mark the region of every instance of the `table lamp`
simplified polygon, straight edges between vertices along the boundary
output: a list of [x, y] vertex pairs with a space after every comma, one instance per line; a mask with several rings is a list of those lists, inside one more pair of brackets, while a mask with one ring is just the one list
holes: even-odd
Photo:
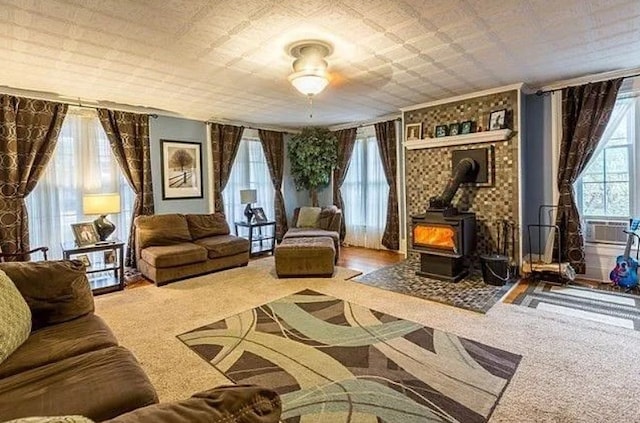
[[120, 195], [117, 193], [111, 193], [107, 194], [89, 194], [83, 196], [83, 213], [86, 215], [101, 215], [94, 222], [97, 231], [101, 241], [105, 241], [115, 230], [116, 227], [113, 223], [106, 219], [106, 214], [120, 213]]
[[253, 189], [246, 189], [244, 190], [240, 190], [240, 196], [241, 204], [247, 204], [247, 205], [244, 211], [244, 214], [247, 219], [247, 223], [250, 223], [253, 216], [253, 212], [251, 206], [252, 203], [256, 202], [257, 196], [257, 190]]

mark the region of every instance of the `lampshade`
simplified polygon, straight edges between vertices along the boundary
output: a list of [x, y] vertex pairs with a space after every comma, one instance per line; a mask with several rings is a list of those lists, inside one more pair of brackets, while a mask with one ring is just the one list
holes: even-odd
[[108, 194], [90, 194], [83, 196], [83, 213], [86, 215], [105, 215], [120, 212], [120, 195], [117, 193], [110, 193]]
[[329, 82], [324, 72], [310, 71], [303, 71], [301, 72], [297, 72], [289, 76], [289, 80], [294, 87], [300, 92], [305, 95], [311, 96], [320, 93], [327, 86]]
[[241, 204], [248, 204], [256, 202], [257, 198], [257, 190], [253, 189], [246, 189], [244, 190], [240, 190], [240, 194]]

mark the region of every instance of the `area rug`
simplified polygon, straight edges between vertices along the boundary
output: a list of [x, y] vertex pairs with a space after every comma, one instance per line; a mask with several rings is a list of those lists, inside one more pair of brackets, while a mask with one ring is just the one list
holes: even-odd
[[234, 382], [257, 384], [276, 390], [281, 396], [283, 403], [283, 422], [375, 421], [394, 422], [486, 422], [517, 368], [521, 356], [418, 324], [310, 290], [305, 290], [198, 328], [177, 337], [191, 349]]
[[608, 292], [601, 290], [577, 286], [561, 286], [542, 281], [536, 282], [522, 282], [505, 302], [557, 313], [574, 318], [578, 318], [640, 331], [640, 300], [639, 296], [617, 292]]
[[485, 313], [504, 296], [513, 285], [509, 284], [503, 286], [493, 286], [484, 283], [480, 274], [475, 273], [456, 283], [447, 282], [416, 275], [416, 271], [420, 268], [418, 260], [409, 259], [404, 261], [354, 278], [353, 281], [380, 288], [425, 299], [430, 300], [481, 313]]

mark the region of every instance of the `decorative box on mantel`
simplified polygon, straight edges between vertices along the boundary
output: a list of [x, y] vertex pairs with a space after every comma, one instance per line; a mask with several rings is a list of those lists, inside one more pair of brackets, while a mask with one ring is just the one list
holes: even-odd
[[432, 148], [437, 148], [450, 146], [465, 145], [481, 143], [494, 142], [508, 140], [512, 135], [513, 131], [510, 129], [502, 129], [504, 130], [499, 130], [480, 132], [468, 134], [435, 138], [429, 138], [416, 140], [412, 140], [404, 142], [404, 146], [409, 150]]
[[437, 125], [449, 122], [475, 121], [485, 129], [491, 112], [503, 110], [510, 116], [509, 129], [486, 131], [435, 138], [428, 138], [406, 141], [401, 150], [401, 166], [404, 170], [404, 203], [399, 207], [403, 212], [403, 237], [408, 255], [417, 259], [419, 255], [414, 250], [411, 216], [423, 215], [429, 206], [430, 197], [439, 195], [452, 175], [452, 165], [455, 151], [490, 147], [492, 154], [493, 179], [491, 185], [463, 184], [453, 198], [452, 204], [462, 212], [475, 213], [477, 223], [475, 228], [476, 248], [469, 258], [473, 260], [475, 255], [495, 253], [498, 236], [498, 223], [505, 218], [513, 223], [517, 229], [515, 244], [515, 259], [520, 262], [523, 253], [521, 249], [524, 223], [522, 201], [524, 193], [523, 176], [523, 136], [522, 129], [524, 87], [521, 83], [456, 97], [429, 102], [401, 109], [404, 129], [409, 124], [419, 123], [423, 125], [422, 134], [433, 134]]

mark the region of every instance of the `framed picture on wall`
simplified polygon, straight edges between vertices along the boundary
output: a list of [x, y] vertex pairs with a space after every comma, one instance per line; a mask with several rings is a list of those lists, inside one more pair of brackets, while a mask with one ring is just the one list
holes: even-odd
[[161, 159], [162, 188], [163, 200], [180, 199], [188, 199], [203, 198], [202, 156], [201, 151], [201, 144], [197, 142], [193, 142], [166, 140], [161, 140], [161, 146], [162, 150]]

